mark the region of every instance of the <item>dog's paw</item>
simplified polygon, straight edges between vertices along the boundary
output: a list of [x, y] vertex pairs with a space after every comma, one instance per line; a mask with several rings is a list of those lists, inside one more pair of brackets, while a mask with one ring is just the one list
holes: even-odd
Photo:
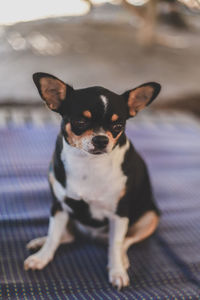
[[109, 282], [115, 287], [119, 290], [122, 290], [120, 289], [129, 285], [129, 277], [125, 269], [119, 270], [112, 270], [112, 268], [109, 272]]
[[40, 248], [44, 245], [45, 242], [47, 237], [45, 235], [44, 237], [40, 237], [32, 240], [26, 245], [26, 247], [28, 250], [32, 250]]
[[42, 269], [52, 260], [53, 256], [47, 255], [45, 255], [39, 251], [37, 253], [30, 256], [24, 261], [24, 269], [27, 270], [31, 269], [34, 270], [40, 270]]

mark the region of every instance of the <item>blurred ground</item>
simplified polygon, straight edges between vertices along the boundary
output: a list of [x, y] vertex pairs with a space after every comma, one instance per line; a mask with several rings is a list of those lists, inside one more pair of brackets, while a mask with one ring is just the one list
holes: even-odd
[[187, 30], [178, 30], [160, 23], [157, 29], [161, 34], [173, 36], [175, 48], [156, 45], [150, 48], [145, 48], [137, 43], [137, 18], [125, 9], [107, 4], [93, 9], [89, 14], [82, 17], [69, 17], [36, 21], [0, 27], [0, 103], [11, 103], [15, 102], [26, 103], [36, 103], [40, 100], [31, 78], [32, 73], [39, 71], [52, 73], [77, 88], [95, 85], [102, 85], [118, 93], [147, 81], [157, 81], [161, 83], [163, 88], [160, 98], [165, 102], [171, 99], [180, 99], [187, 95], [188, 102], [194, 93], [200, 103], [200, 15], [186, 16], [188, 23], [193, 25]]

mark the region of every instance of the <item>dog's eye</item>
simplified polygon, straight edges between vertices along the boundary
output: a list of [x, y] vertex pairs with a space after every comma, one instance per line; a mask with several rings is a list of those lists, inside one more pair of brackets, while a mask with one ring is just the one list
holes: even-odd
[[79, 129], [83, 129], [87, 128], [88, 124], [88, 121], [83, 119], [79, 119], [81, 120], [74, 120], [71, 122], [73, 127], [75, 127]]
[[113, 124], [112, 126], [112, 130], [116, 132], [120, 132], [123, 128], [123, 125], [121, 124]]

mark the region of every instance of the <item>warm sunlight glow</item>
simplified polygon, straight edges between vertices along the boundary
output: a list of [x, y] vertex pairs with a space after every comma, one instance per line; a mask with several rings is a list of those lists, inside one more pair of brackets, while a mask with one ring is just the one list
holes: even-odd
[[27, 21], [46, 18], [50, 17], [69, 16], [83, 15], [89, 12], [90, 6], [86, 1], [76, 0], [54, 0], [56, 1], [48, 0], [34, 0], [29, 1], [25, 0], [15, 0], [17, 1], [9, 0], [5, 0], [1, 6], [0, 15], [0, 25], [6, 25], [13, 24], [18, 22]]
[[135, 6], [141, 6], [147, 3], [149, 0], [126, 0], [127, 2]]
[[98, 5], [103, 4], [108, 2], [112, 4], [117, 4], [121, 3], [121, 0], [90, 0], [91, 3], [95, 5]]
[[187, 6], [192, 9], [200, 9], [200, 0], [179, 0], [179, 2], [181, 2]]

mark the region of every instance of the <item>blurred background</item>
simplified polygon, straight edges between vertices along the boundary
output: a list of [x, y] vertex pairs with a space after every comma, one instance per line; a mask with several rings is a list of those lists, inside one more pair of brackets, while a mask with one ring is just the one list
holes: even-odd
[[[200, 241], [199, 237], [200, 227], [200, 122], [200, 0], [54, 0], [2, 0], [0, 12], [0, 257], [0, 299], [73, 299], [153, 299], [200, 299]], [[162, 92], [152, 105], [127, 124], [127, 133], [147, 163], [155, 193], [155, 197], [162, 214], [161, 223], [155, 236], [130, 250], [131, 265], [130, 271], [131, 287], [119, 292], [108, 285], [106, 266], [107, 262], [105, 250], [93, 244], [79, 246], [79, 242], [61, 248], [53, 263], [40, 272], [24, 272], [23, 261], [29, 254], [25, 246], [27, 242], [36, 237], [46, 235], [51, 201], [50, 191], [47, 180], [47, 172], [59, 127], [58, 122], [59, 116], [46, 108], [33, 83], [31, 75], [35, 72], [45, 72], [53, 74], [77, 89], [94, 85], [101, 85], [116, 92], [121, 93], [145, 82], [156, 81], [162, 85]]]
[[[0, 123], [4, 124], [11, 119], [19, 123], [34, 116], [39, 121], [40, 112], [44, 107], [34, 86], [31, 78], [32, 73], [40, 71], [51, 73], [77, 88], [95, 85], [101, 85], [116, 92], [122, 92], [147, 81], [159, 81], [162, 86], [162, 92], [158, 100], [152, 105], [151, 109], [157, 112], [161, 110], [183, 111], [192, 114], [196, 117], [200, 116], [200, 6], [199, 0], [159, 0], [70, 0], [42, 1], [8, 0], [3, 3], [0, 14]], [[48, 117], [53, 115], [46, 110]]]

